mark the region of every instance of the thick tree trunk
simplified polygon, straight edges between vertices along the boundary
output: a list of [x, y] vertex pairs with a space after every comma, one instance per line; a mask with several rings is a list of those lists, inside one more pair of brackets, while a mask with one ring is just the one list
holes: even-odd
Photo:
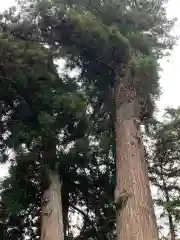
[[58, 174], [54, 171], [50, 171], [49, 174], [50, 184], [49, 189], [45, 190], [44, 195], [42, 201], [42, 206], [41, 227], [41, 240], [64, 240], [63, 214], [62, 209], [61, 191], [61, 187], [60, 180]]
[[137, 102], [135, 98], [125, 101], [116, 109], [116, 182], [115, 199], [117, 210], [117, 240], [159, 240], [156, 221], [153, 206], [147, 170], [144, 159], [142, 156], [143, 147], [141, 142], [140, 133], [140, 120], [136, 111]]

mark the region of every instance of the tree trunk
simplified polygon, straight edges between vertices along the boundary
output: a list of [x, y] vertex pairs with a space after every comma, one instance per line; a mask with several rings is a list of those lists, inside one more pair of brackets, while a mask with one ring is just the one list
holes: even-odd
[[175, 227], [174, 229], [173, 219], [171, 213], [168, 212], [168, 216], [169, 224], [170, 232], [171, 240], [176, 240]]
[[[170, 239], [172, 240], [176, 240], [176, 236], [175, 227], [173, 222], [173, 218], [170, 210], [168, 209], [167, 208], [168, 217], [169, 225], [170, 235]], [[164, 194], [166, 199], [166, 203], [170, 203], [169, 191], [168, 193], [168, 191], [166, 182], [163, 176], [163, 170], [161, 165], [162, 178], [161, 179], [163, 180]]]
[[148, 174], [144, 158], [142, 158], [142, 152], [143, 148], [140, 135], [140, 121], [136, 107], [139, 105], [135, 97], [119, 105], [116, 110], [116, 180], [115, 201], [117, 210], [116, 214], [117, 214], [116, 226], [117, 230], [117, 240], [159, 240], [156, 221], [153, 206], [149, 183]]
[[42, 206], [41, 227], [41, 240], [64, 240], [63, 217], [62, 208], [61, 191], [61, 187], [60, 180], [58, 174], [54, 171], [50, 171], [49, 174], [50, 184], [49, 189], [45, 190], [44, 195], [42, 201]]
[[69, 229], [68, 213], [70, 211], [68, 211], [69, 209], [69, 192], [68, 192], [66, 187], [65, 182], [63, 182], [62, 189], [61, 194], [62, 192], [62, 203], [63, 215], [63, 219], [64, 233], [65, 239], [66, 237], [67, 235], [68, 237]]

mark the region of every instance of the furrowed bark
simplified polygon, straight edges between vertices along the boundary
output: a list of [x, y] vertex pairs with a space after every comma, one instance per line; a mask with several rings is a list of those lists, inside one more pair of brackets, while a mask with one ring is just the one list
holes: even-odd
[[41, 226], [41, 240], [64, 240], [63, 218], [61, 194], [61, 187], [60, 180], [58, 174], [54, 171], [49, 171], [49, 174], [50, 184], [49, 188], [44, 191], [44, 193], [42, 201], [42, 207]]
[[56, 140], [52, 137], [48, 137], [44, 139], [43, 149], [44, 147], [43, 155], [44, 153], [44, 163], [47, 169], [47, 171], [49, 183], [48, 185], [44, 190], [42, 198], [41, 221], [41, 240], [64, 240], [64, 232], [63, 217], [62, 204], [61, 187], [61, 183], [57, 169], [56, 156]]
[[116, 214], [117, 240], [159, 240], [156, 221], [153, 206], [149, 183], [148, 174], [143, 154], [143, 148], [140, 135], [140, 126], [139, 107], [135, 92], [131, 91], [127, 88], [123, 90], [123, 94], [121, 94], [122, 89], [119, 88], [120, 93], [118, 96], [122, 100], [119, 105], [119, 99], [116, 99], [116, 165], [116, 188], [115, 192]]

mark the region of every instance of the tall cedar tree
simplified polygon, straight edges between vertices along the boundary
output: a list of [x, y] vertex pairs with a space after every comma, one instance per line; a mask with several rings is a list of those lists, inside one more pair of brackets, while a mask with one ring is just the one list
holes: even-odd
[[[108, 101], [114, 110], [111, 113], [114, 120], [116, 132], [116, 182], [115, 201], [117, 208], [117, 239], [125, 238], [130, 240], [133, 236], [136, 239], [158, 239], [157, 231], [149, 187], [148, 177], [143, 155], [143, 149], [140, 134], [140, 124], [150, 117], [153, 109], [153, 103], [154, 99], [158, 94], [158, 68], [157, 59], [162, 56], [162, 51], [170, 47], [172, 43], [169, 33], [173, 23], [166, 20], [165, 1], [140, 1], [136, 2], [128, 1], [102, 1], [94, 3], [93, 2], [79, 1], [75, 3], [73, 1], [63, 2], [45, 1], [33, 3], [29, 0], [29, 4], [22, 8], [22, 16], [25, 22], [15, 23], [10, 32], [22, 38], [45, 42], [49, 44], [56, 53], [63, 54], [75, 64], [81, 67], [82, 75], [86, 81], [83, 83], [93, 85], [94, 89], [98, 89], [98, 95], [93, 96], [101, 100], [100, 104], [106, 102], [105, 97], [109, 96]], [[24, 14], [28, 9], [28, 15]], [[110, 79], [106, 82], [102, 80]]]
[[[87, 159], [87, 157], [82, 149], [76, 145], [68, 154], [63, 155], [61, 151], [59, 153], [59, 173], [63, 182], [63, 193], [62, 197], [63, 201], [63, 211], [65, 214], [68, 203], [70, 216], [67, 228], [71, 227], [71, 215], [74, 215], [74, 209], [82, 218], [81, 227], [78, 223], [75, 227], [77, 231], [79, 227], [79, 235], [74, 239], [79, 239], [83, 238], [90, 239], [112, 239], [115, 234], [114, 224], [115, 222], [115, 214], [113, 204], [113, 193], [114, 185], [111, 179], [112, 177], [112, 170], [114, 170], [114, 162], [110, 165], [104, 165], [103, 156], [94, 146], [89, 153], [91, 159]], [[41, 189], [40, 183], [42, 177], [39, 164], [35, 154], [20, 151], [18, 156], [15, 160], [10, 172], [10, 176], [4, 181], [1, 195], [2, 199], [1, 202], [2, 206], [1, 215], [6, 223], [6, 228], [10, 229], [6, 233], [7, 239], [16, 239], [16, 235], [23, 238], [24, 233], [32, 239], [39, 239], [40, 234], [39, 217], [40, 203], [41, 195], [39, 189]], [[68, 230], [70, 238], [71, 229]], [[99, 159], [98, 166], [96, 157]]]
[[[57, 164], [56, 147], [63, 129], [68, 135], [69, 127], [71, 132], [76, 129], [83, 113], [85, 104], [84, 97], [76, 92], [70, 92], [70, 88], [74, 85], [68, 86], [60, 79], [55, 66], [53, 62], [53, 58], [51, 53], [41, 45], [37, 43], [16, 40], [13, 35], [4, 34], [2, 29], [1, 36], [0, 54], [1, 62], [0, 74], [1, 94], [1, 146], [2, 162], [8, 161], [8, 157], [7, 153], [8, 149], [13, 150], [15, 155], [23, 145], [24, 151], [33, 152], [37, 155], [43, 174], [41, 193], [41, 239], [48, 239], [54, 237], [54, 239], [64, 239], [63, 226], [63, 218], [61, 198], [61, 185], [59, 176], [57, 172]], [[74, 125], [74, 119], [76, 119], [76, 125]]]
[[[60, 154], [60, 164], [62, 170], [62, 159], [69, 170], [70, 158], [73, 158], [72, 170], [69, 175], [61, 171], [60, 176], [66, 175], [65, 179], [62, 177], [66, 189], [70, 190], [72, 194], [78, 198], [78, 205], [84, 207], [84, 201], [87, 201], [86, 206], [90, 212], [90, 215], [83, 210], [79, 211], [78, 206], [74, 208], [84, 215], [83, 224], [80, 235], [74, 239], [86, 238], [87, 239], [112, 239], [111, 230], [113, 234], [114, 212], [110, 211], [113, 202], [111, 202], [113, 185], [107, 178], [112, 175], [111, 170], [114, 169], [114, 164], [107, 164], [108, 170], [96, 170], [96, 160], [95, 165], [91, 162], [88, 168], [85, 162], [79, 159], [83, 163], [86, 170], [91, 172], [90, 175], [78, 166], [79, 176], [75, 176], [74, 168], [76, 170], [77, 158], [76, 153], [72, 154], [74, 150], [80, 153], [81, 149], [76, 146], [66, 157]], [[179, 212], [179, 191], [177, 183], [179, 175], [178, 174], [179, 170], [178, 165], [179, 153], [178, 149], [179, 143], [179, 110], [170, 109], [168, 112], [168, 120], [165, 124], [159, 123], [155, 125], [157, 129], [153, 131], [151, 136], [156, 144], [151, 156], [149, 169], [150, 175], [150, 179], [154, 185], [158, 187], [162, 193], [158, 199], [156, 195], [155, 203], [163, 208], [161, 216], [168, 224], [170, 230], [168, 235], [173, 239], [178, 239], [176, 232], [178, 236]], [[39, 181], [40, 179], [37, 161], [34, 161], [35, 157], [32, 153], [26, 155], [26, 161], [24, 161], [24, 152], [21, 153], [16, 160], [18, 165], [11, 168], [11, 178], [6, 180], [3, 185], [3, 191], [1, 195], [6, 212], [12, 217], [7, 221], [6, 217], [6, 221], [9, 231], [5, 231], [5, 225], [1, 234], [6, 234], [3, 239], [14, 239], [22, 237], [24, 233], [32, 239], [36, 239], [40, 236], [39, 227], [39, 212], [40, 206]], [[164, 228], [161, 232], [161, 240], [170, 239], [165, 234]], [[74, 178], [74, 183], [70, 189], [68, 181]], [[78, 192], [73, 192], [73, 188], [79, 188]], [[112, 190], [107, 193], [108, 184]], [[71, 208], [73, 203], [70, 197], [69, 201]], [[92, 152], [98, 151], [93, 147]], [[165, 200], [168, 195], [170, 200]], [[104, 164], [104, 160], [98, 163]], [[92, 220], [92, 214], [96, 216]], [[91, 182], [94, 182], [90, 188]], [[87, 185], [90, 190], [92, 191], [87, 190]], [[1, 217], [3, 216], [3, 212], [1, 212]], [[22, 212], [22, 204], [24, 209]], [[97, 190], [96, 186], [100, 187]], [[176, 191], [175, 196], [173, 191]], [[97, 171], [97, 178], [95, 175]], [[86, 174], [88, 179], [86, 181]], [[163, 181], [164, 177], [166, 181]], [[82, 193], [80, 194], [81, 189]], [[108, 227], [109, 229], [107, 234]]]
[[[112, 113], [114, 120], [116, 135], [116, 181], [115, 200], [117, 216], [117, 239], [158, 239], [158, 233], [153, 210], [152, 200], [149, 187], [149, 181], [144, 156], [140, 133], [140, 125], [152, 115], [154, 98], [158, 95], [158, 66], [157, 62], [158, 58], [162, 56], [162, 51], [170, 47], [172, 42], [169, 33], [173, 23], [167, 20], [166, 16], [165, 1], [109, 1], [94, 2], [84, 1], [72, 2], [74, 1], [39, 1], [34, 4], [27, 5], [23, 8], [22, 13], [28, 9], [29, 16], [25, 19], [24, 24], [16, 25], [12, 31], [15, 34], [25, 38], [34, 37], [32, 33], [32, 29], [37, 33], [36, 40], [44, 41], [59, 50], [81, 67], [82, 71], [82, 75], [97, 87], [101, 88], [104, 97], [110, 96], [109, 101], [112, 102], [114, 107]], [[30, 34], [26, 35], [28, 23], [31, 30]], [[110, 81], [106, 82], [102, 80], [107, 79], [107, 74]]]

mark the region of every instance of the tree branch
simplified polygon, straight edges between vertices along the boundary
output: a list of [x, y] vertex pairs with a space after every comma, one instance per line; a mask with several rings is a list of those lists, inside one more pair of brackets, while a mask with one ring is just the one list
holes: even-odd
[[93, 222], [86, 213], [77, 207], [71, 204], [70, 205], [71, 209], [72, 208], [81, 214], [84, 218], [95, 230], [96, 235], [97, 239], [101, 240], [102, 239], [99, 233], [97, 228], [96, 227]]
[[15, 81], [7, 77], [1, 76], [0, 77], [0, 81], [8, 81], [9, 83], [12, 87], [18, 94], [27, 104], [31, 110], [36, 120], [36, 121], [40, 127], [41, 131], [43, 131], [43, 130], [40, 125], [38, 118], [38, 112], [35, 110], [34, 105], [31, 101], [23, 92], [23, 91], [20, 90], [22, 89], [19, 89]]

